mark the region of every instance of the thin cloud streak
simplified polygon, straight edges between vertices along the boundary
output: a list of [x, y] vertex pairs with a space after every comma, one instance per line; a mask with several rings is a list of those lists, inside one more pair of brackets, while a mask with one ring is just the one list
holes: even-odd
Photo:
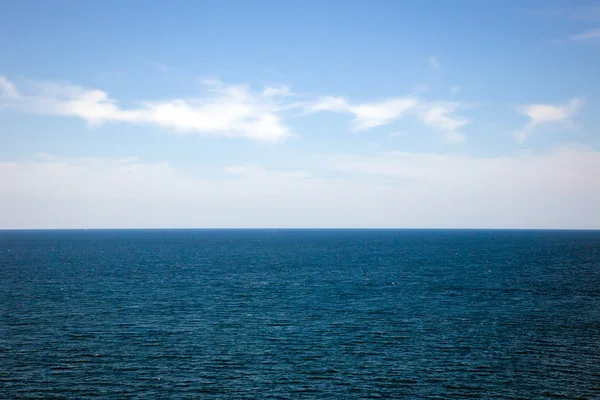
[[324, 97], [307, 107], [306, 113], [313, 113], [326, 111], [351, 114], [355, 117], [351, 122], [351, 126], [354, 131], [363, 131], [376, 127], [389, 124], [408, 115], [413, 115], [427, 126], [443, 132], [446, 142], [455, 143], [463, 141], [465, 137], [458, 130], [472, 122], [464, 117], [457, 116], [455, 112], [461, 105], [456, 102], [451, 103], [445, 102], [427, 102], [415, 97], [399, 97], [379, 102], [352, 104], [342, 97]]
[[435, 69], [439, 69], [440, 68], [440, 64], [438, 59], [436, 57], [432, 56], [428, 58], [428, 60], [431, 67]]
[[558, 105], [548, 104], [531, 104], [518, 107], [518, 112], [531, 120], [514, 135], [519, 143], [523, 143], [529, 134], [540, 125], [547, 124], [571, 124], [572, 118], [583, 105], [584, 103], [582, 99], [575, 97], [570, 100], [567, 104]]
[[573, 41], [579, 41], [596, 40], [600, 39], [600, 28], [596, 28], [598, 29], [591, 29], [576, 35], [570, 36], [569, 39]]

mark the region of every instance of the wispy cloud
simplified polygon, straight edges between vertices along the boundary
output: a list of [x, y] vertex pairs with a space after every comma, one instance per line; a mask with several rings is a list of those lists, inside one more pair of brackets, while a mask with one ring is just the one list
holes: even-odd
[[346, 113], [354, 114], [354, 118], [351, 124], [353, 131], [361, 131], [388, 124], [397, 119], [418, 105], [419, 101], [413, 97], [400, 97], [378, 102], [368, 103], [363, 103], [354, 105], [350, 104], [347, 100], [341, 97], [324, 97], [309, 106], [308, 113], [323, 111]]
[[470, 121], [454, 114], [459, 105], [458, 103], [434, 103], [423, 106], [422, 110], [419, 114], [420, 119], [428, 126], [432, 127], [445, 132], [445, 140], [450, 143], [462, 142], [465, 138], [459, 131], [460, 128], [470, 123]]
[[12, 99], [12, 100], [16, 99], [19, 95], [14, 85], [9, 80], [2, 76], [0, 76], [0, 95], [7, 99]]
[[264, 95], [268, 97], [289, 96], [293, 95], [293, 94], [288, 86], [265, 86], [263, 92]]
[[569, 37], [569, 40], [576, 41], [581, 41], [600, 40], [600, 28], [596, 28], [598, 29], [591, 29]]
[[354, 114], [354, 118], [351, 124], [353, 131], [361, 131], [388, 124], [392, 122], [416, 107], [419, 103], [419, 99], [412, 97], [400, 97], [378, 102], [368, 103], [363, 103], [354, 105], [350, 104], [347, 100], [341, 97], [324, 97], [308, 107], [308, 113], [323, 111], [346, 113]]
[[306, 112], [309, 113], [324, 111], [339, 112], [351, 112], [350, 110], [351, 106], [348, 103], [345, 98], [341, 97], [327, 96], [321, 98], [315, 102], [307, 106]]
[[121, 122], [154, 125], [180, 133], [192, 133], [228, 137], [242, 137], [259, 141], [275, 142], [290, 135], [290, 129], [283, 123], [281, 113], [290, 105], [283, 104], [279, 98], [285, 89], [279, 88], [267, 88], [262, 92], [253, 92], [247, 85], [227, 85], [217, 81], [207, 82], [204, 86], [204, 96], [198, 98], [140, 102], [138, 107], [130, 108], [123, 108], [104, 91], [77, 86], [66, 82], [52, 83], [32, 82], [30, 90], [23, 93], [11, 82], [4, 77], [0, 77], [0, 92], [4, 96], [0, 104], [33, 113], [77, 117], [85, 120], [91, 125], [99, 125], [109, 122]]
[[414, 115], [426, 125], [444, 132], [446, 142], [458, 142], [464, 140], [464, 136], [457, 131], [471, 121], [455, 115], [455, 111], [459, 107], [459, 103], [432, 102], [425, 102], [415, 97], [400, 97], [378, 102], [364, 103], [354, 105], [350, 103], [343, 97], [325, 97], [307, 107], [308, 113], [325, 111], [354, 114], [354, 118], [351, 123], [352, 129], [356, 131], [368, 130], [375, 127], [389, 124], [409, 114]]
[[418, 100], [414, 98], [408, 97], [406, 98], [396, 98], [384, 101], [372, 103], [365, 103], [352, 106], [349, 109], [355, 116], [353, 124], [355, 130], [360, 131], [370, 129], [379, 126], [388, 124], [397, 119], [412, 109], [418, 104]]
[[33, 82], [20, 88], [6, 78], [0, 76], [0, 107], [8, 107], [30, 113], [74, 117], [85, 120], [91, 127], [113, 122], [153, 125], [181, 134], [195, 134], [228, 137], [238, 137], [267, 142], [276, 142], [292, 134], [291, 129], [282, 121], [288, 110], [304, 107], [306, 114], [325, 112], [345, 113], [353, 116], [350, 126], [353, 131], [358, 132], [389, 124], [408, 115], [415, 117], [427, 126], [444, 132], [446, 142], [459, 142], [465, 137], [457, 131], [471, 121], [456, 115], [460, 103], [429, 102], [414, 96], [394, 97], [374, 102], [352, 103], [343, 97], [328, 96], [315, 100], [297, 101], [297, 96], [286, 86], [266, 86], [260, 91], [253, 91], [248, 85], [228, 85], [216, 80], [204, 80], [200, 82], [203, 89], [200, 97], [183, 99], [179, 98], [154, 101], [142, 101], [131, 107], [123, 107], [105, 91], [74, 85], [68, 82]]
[[521, 106], [518, 111], [523, 115], [529, 118], [530, 120], [524, 127], [515, 134], [516, 139], [520, 143], [524, 142], [528, 134], [532, 132], [537, 126], [544, 124], [571, 123], [572, 118], [584, 103], [582, 99], [576, 97], [570, 100], [568, 103], [560, 105], [546, 104], [532, 104]]
[[440, 68], [440, 64], [438, 59], [436, 57], [432, 56], [430, 56], [428, 60], [431, 67], [435, 69], [439, 69]]

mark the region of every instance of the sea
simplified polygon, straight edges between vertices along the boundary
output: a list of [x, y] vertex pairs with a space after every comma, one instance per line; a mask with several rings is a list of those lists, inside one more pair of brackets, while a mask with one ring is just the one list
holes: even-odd
[[0, 399], [420, 399], [600, 399], [600, 231], [419, 230], [270, 230], [72, 230], [0, 231]]

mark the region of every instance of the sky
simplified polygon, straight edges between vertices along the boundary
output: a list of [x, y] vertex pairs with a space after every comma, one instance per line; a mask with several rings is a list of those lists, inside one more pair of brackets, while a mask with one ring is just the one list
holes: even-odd
[[600, 1], [523, 0], [319, 1], [110, 1], [22, 0], [0, 2], [0, 229], [59, 228], [475, 228], [600, 229]]

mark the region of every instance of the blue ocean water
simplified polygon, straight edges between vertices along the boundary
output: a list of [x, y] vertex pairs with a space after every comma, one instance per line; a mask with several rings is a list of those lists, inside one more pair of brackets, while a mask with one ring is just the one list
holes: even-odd
[[418, 399], [480, 398], [519, 399], [546, 398], [600, 398], [600, 232], [550, 231], [291, 230], [181, 230], [91, 231], [0, 231], [0, 398], [201, 398], [240, 399], [411, 398]]

